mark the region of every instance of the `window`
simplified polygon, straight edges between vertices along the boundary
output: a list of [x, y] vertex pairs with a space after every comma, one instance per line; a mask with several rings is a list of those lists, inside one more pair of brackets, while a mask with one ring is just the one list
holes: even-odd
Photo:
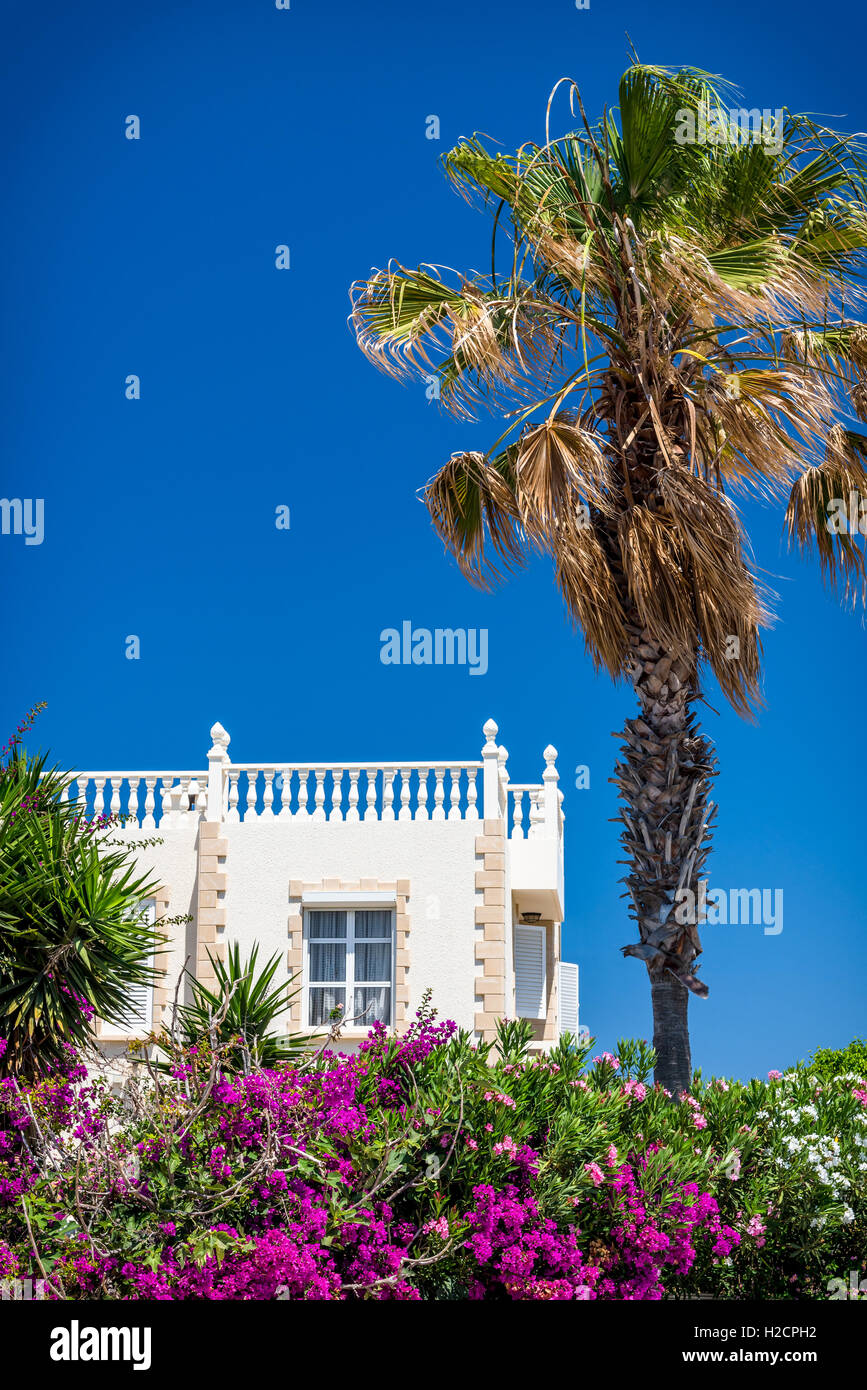
[[392, 909], [306, 909], [305, 914], [308, 970], [308, 1026], [315, 1027], [329, 1024], [333, 1010], [339, 1008], [348, 1022], [360, 1028], [370, 1027], [376, 1020], [390, 1026], [392, 1019], [394, 916]]
[[[153, 989], [151, 984], [130, 985], [128, 992], [127, 1029], [132, 1034], [149, 1033], [152, 1027]], [[153, 897], [140, 902], [132, 913], [132, 919], [153, 927], [156, 919], [156, 904]]]
[[514, 930], [514, 948], [516, 1016], [534, 1019], [544, 1019], [546, 1015], [546, 943], [545, 928], [537, 925], [516, 924]]
[[578, 1033], [579, 1000], [578, 993], [578, 964], [561, 961], [559, 965], [559, 1021], [561, 1034], [568, 1033], [576, 1037]]

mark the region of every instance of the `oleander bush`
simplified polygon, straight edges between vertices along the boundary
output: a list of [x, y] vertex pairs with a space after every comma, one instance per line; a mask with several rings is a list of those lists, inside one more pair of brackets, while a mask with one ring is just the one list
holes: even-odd
[[867, 1076], [867, 1040], [855, 1039], [845, 1047], [837, 1049], [821, 1048], [815, 1050], [808, 1065], [810, 1070], [823, 1082], [832, 1080], [842, 1076], [843, 1079], [862, 1080]]
[[0, 1081], [0, 1278], [43, 1278], [47, 1297], [147, 1299], [657, 1299], [663, 1297], [827, 1298], [830, 1280], [860, 1269], [867, 1243], [867, 1082], [846, 1076], [823, 1080], [805, 1067], [747, 1084], [698, 1078], [679, 1102], [648, 1082], [654, 1057], [644, 1043], [625, 1042], [598, 1058], [567, 1037], [546, 1056], [530, 1055], [525, 1023], [503, 1023], [496, 1046], [476, 1046], [450, 1022], [439, 1022], [426, 999], [410, 1029], [398, 1038], [376, 1025], [356, 1055], [340, 1054], [338, 1024], [320, 1051], [264, 1069], [212, 1029], [191, 1045], [162, 1034], [146, 1055], [168, 1062], [141, 1061], [118, 1097], [69, 1050], [63, 1072], [25, 1085], [13, 1076]]

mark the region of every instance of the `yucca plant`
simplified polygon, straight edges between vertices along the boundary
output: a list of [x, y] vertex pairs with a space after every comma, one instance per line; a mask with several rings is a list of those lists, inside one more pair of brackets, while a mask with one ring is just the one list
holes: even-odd
[[45, 756], [30, 757], [15, 738], [7, 760], [0, 763], [0, 1043], [0, 1072], [27, 1077], [49, 1073], [68, 1059], [66, 1047], [82, 1048], [92, 1041], [93, 1016], [121, 1025], [132, 1017], [131, 987], [154, 983], [154, 957], [163, 943], [163, 936], [145, 921], [140, 904], [154, 893], [155, 885], [135, 872], [134, 856], [127, 846], [111, 846], [111, 823], [85, 822], [76, 806], [63, 799], [70, 778], [47, 765]]
[[488, 451], [458, 453], [428, 482], [423, 495], [435, 527], [467, 577], [484, 588], [540, 550], [551, 556], [560, 593], [596, 667], [633, 682], [639, 710], [626, 724], [616, 773], [627, 862], [626, 893], [640, 940], [622, 950], [646, 963], [651, 985], [658, 1080], [677, 1095], [690, 1084], [688, 997], [708, 993], [697, 973], [698, 921], [680, 920], [678, 890], [696, 890], [707, 857], [715, 808], [709, 796], [717, 760], [694, 715], [702, 669], [709, 666], [735, 710], [749, 717], [759, 700], [760, 630], [769, 617], [732, 493], [785, 502], [788, 533], [802, 549], [816, 549], [824, 575], [850, 599], [864, 596], [865, 566], [857, 535], [828, 526], [834, 500], [867, 495], [866, 436], [852, 425], [867, 414], [867, 330], [859, 318], [867, 227], [862, 147], [855, 141], [788, 111], [757, 129], [733, 124], [723, 102], [730, 88], [705, 73], [635, 63], [620, 80], [619, 106], [591, 125], [575, 84], [568, 83], [573, 129], [560, 139], [547, 139], [509, 154], [491, 153], [480, 138], [464, 139], [444, 158], [445, 173], [468, 198], [480, 197], [494, 221], [490, 275], [394, 264], [353, 286], [353, 324], [361, 349], [388, 374], [435, 379], [444, 407], [470, 419], [481, 405], [502, 416], [507, 427]]
[[271, 1068], [278, 1064], [300, 1059], [310, 1050], [311, 1037], [307, 1035], [296, 1037], [272, 1031], [273, 1024], [288, 1011], [300, 988], [285, 984], [271, 988], [280, 962], [279, 953], [275, 953], [257, 974], [259, 944], [254, 943], [246, 960], [242, 961], [238, 942], [229, 944], [226, 961], [207, 952], [217, 979], [212, 990], [190, 974], [192, 998], [190, 1003], [178, 1008], [176, 1031], [185, 1046], [204, 1044], [219, 1048], [221, 1064], [245, 1072], [255, 1067]]

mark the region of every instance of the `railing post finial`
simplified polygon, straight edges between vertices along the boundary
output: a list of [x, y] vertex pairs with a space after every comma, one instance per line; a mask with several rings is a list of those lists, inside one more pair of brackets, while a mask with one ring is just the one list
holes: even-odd
[[496, 741], [498, 726], [493, 719], [489, 718], [483, 728], [486, 740], [482, 750], [483, 768], [483, 817], [487, 819], [499, 819], [501, 815], [498, 762], [499, 751]]
[[208, 784], [206, 817], [209, 822], [218, 822], [224, 819], [224, 764], [229, 763], [228, 747], [231, 737], [218, 721], [210, 730], [212, 745], [208, 753]]
[[543, 754], [546, 764], [543, 774], [543, 788], [544, 820], [547, 834], [554, 838], [558, 836], [560, 795], [558, 787], [559, 775], [556, 766], [557, 750], [550, 743], [545, 749]]

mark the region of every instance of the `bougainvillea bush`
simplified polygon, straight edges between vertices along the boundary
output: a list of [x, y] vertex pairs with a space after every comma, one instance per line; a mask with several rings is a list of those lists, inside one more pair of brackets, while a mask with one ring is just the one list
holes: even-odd
[[827, 1282], [861, 1267], [867, 1235], [867, 1091], [860, 1077], [821, 1082], [806, 1069], [747, 1084], [699, 1080], [679, 1102], [648, 1082], [654, 1057], [647, 1047], [633, 1042], [595, 1058], [569, 1038], [543, 1057], [530, 1054], [525, 1024], [503, 1023], [497, 1045], [477, 1047], [424, 1003], [408, 1033], [396, 1038], [377, 1025], [355, 1056], [340, 1055], [338, 1040], [317, 1054], [273, 1069], [230, 1070], [229, 1054], [206, 1036], [189, 1047], [161, 1038], [163, 1067], [141, 1062], [119, 1098], [69, 1051], [65, 1069], [37, 1083], [0, 1080], [0, 1279], [41, 1279], [47, 1298], [196, 1299], [512, 1299], [636, 1300], [692, 1296], [793, 1298], [828, 1297]]

